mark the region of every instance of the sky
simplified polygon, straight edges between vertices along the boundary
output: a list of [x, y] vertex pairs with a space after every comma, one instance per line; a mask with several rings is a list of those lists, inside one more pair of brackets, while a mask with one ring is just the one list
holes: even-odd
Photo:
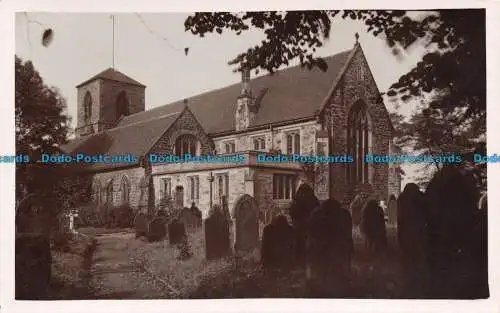
[[[67, 102], [68, 114], [72, 119], [72, 127], [76, 126], [76, 85], [114, 65], [116, 69], [147, 86], [146, 91], [146, 110], [192, 96], [207, 91], [239, 82], [240, 77], [227, 62], [251, 46], [260, 42], [265, 36], [258, 30], [251, 30], [238, 36], [230, 32], [210, 34], [202, 38], [185, 31], [183, 22], [190, 13], [137, 13], [115, 14], [114, 45], [113, 50], [113, 23], [110, 13], [16, 13], [15, 44], [16, 54], [24, 60], [31, 60], [47, 85], [57, 87]], [[360, 34], [359, 40], [380, 92], [384, 92], [404, 74], [414, 67], [427, 50], [422, 46], [416, 46], [395, 57], [383, 39], [366, 33], [366, 26], [356, 21], [336, 19], [332, 25], [330, 38], [318, 51], [318, 56], [327, 56], [353, 48], [355, 41], [355, 32]], [[48, 47], [41, 45], [41, 34], [47, 28], [54, 29], [54, 39]], [[415, 107], [415, 103], [402, 104], [397, 111], [408, 117]], [[386, 101], [389, 111], [395, 111], [394, 105]], [[189, 47], [189, 54], [185, 56], [184, 47]]]

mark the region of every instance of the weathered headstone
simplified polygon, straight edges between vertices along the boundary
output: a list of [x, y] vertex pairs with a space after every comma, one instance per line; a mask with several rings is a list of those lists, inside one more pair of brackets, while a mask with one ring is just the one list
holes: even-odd
[[173, 219], [168, 225], [168, 229], [169, 243], [173, 245], [177, 245], [182, 243], [183, 240], [187, 237], [186, 232], [186, 230], [184, 224], [178, 219]]
[[[476, 227], [477, 205], [479, 196], [479, 192], [476, 186], [476, 181], [472, 175], [463, 173], [457, 168], [445, 165], [442, 169], [435, 174], [427, 187], [426, 196], [429, 207], [429, 213], [428, 234], [430, 239], [429, 252], [431, 286], [428, 289], [433, 297], [446, 298], [469, 298], [486, 297], [484, 286], [488, 285], [484, 278], [482, 282], [474, 281], [477, 274], [477, 264], [483, 264], [486, 253], [476, 254], [476, 247], [482, 245], [481, 233], [473, 231]], [[483, 294], [479, 295], [477, 290], [483, 290]], [[478, 283], [484, 287], [478, 289]]]
[[272, 219], [272, 222], [265, 227], [263, 233], [261, 251], [261, 261], [263, 268], [267, 270], [282, 269], [291, 269], [295, 264], [295, 233], [293, 227], [289, 225], [286, 217], [282, 215], [279, 215]]
[[351, 271], [351, 258], [354, 251], [352, 235], [352, 220], [349, 211], [341, 207], [340, 203], [334, 199], [329, 199], [323, 203], [313, 211], [308, 227], [307, 250], [307, 275], [308, 281], [313, 297], [334, 296], [341, 296], [342, 292], [346, 290]]
[[205, 245], [206, 259], [209, 260], [217, 259], [226, 256], [230, 253], [230, 243], [229, 224], [224, 214], [219, 206], [214, 206], [211, 210], [209, 216], [205, 221]]
[[166, 221], [164, 217], [157, 216], [149, 223], [148, 232], [148, 239], [150, 242], [159, 241], [164, 239], [166, 235]]
[[301, 264], [305, 264], [306, 245], [307, 223], [310, 216], [314, 209], [320, 205], [319, 201], [316, 197], [312, 188], [306, 184], [301, 184], [297, 190], [290, 208], [290, 215], [296, 235], [296, 253], [297, 261]]
[[259, 247], [259, 235], [258, 212], [258, 208], [253, 197], [246, 194], [239, 198], [236, 202], [234, 209], [235, 223], [235, 243], [234, 247], [236, 251], [251, 251], [254, 249]]
[[365, 238], [367, 249], [373, 252], [377, 253], [385, 251], [387, 247], [387, 237], [386, 233], [384, 212], [382, 208], [378, 205], [377, 201], [373, 200], [369, 200], [363, 210], [362, 218], [360, 227], [361, 231]]
[[20, 201], [16, 209], [16, 227], [15, 258], [15, 287], [16, 299], [23, 300], [29, 300], [44, 299], [47, 295], [51, 277], [51, 265], [52, 261], [50, 249], [50, 218], [46, 209], [43, 205], [44, 201], [32, 193]]
[[134, 220], [134, 224], [135, 228], [136, 238], [147, 236], [148, 232], [148, 226], [149, 222], [146, 214], [142, 212], [141, 212], [136, 215], [136, 216]]

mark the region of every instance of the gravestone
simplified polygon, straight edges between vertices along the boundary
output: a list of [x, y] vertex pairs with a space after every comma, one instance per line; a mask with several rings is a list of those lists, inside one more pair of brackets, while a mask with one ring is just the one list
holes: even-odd
[[235, 242], [234, 247], [236, 251], [251, 251], [254, 249], [259, 247], [259, 235], [258, 212], [258, 208], [253, 197], [249, 195], [245, 194], [238, 199], [234, 207], [235, 225]]
[[385, 224], [385, 218], [383, 209], [378, 205], [377, 201], [373, 200], [369, 200], [363, 210], [362, 214], [362, 218], [360, 228], [363, 235], [365, 239], [366, 246], [369, 251], [377, 253], [385, 251], [387, 247], [387, 238]]
[[421, 295], [425, 287], [425, 280], [428, 275], [426, 262], [428, 249], [427, 244], [426, 224], [427, 224], [425, 197], [416, 184], [410, 183], [406, 185], [397, 202], [398, 212], [397, 217], [398, 229], [398, 243], [403, 271], [402, 276], [404, 280], [406, 292], [410, 296], [417, 296]]
[[222, 210], [219, 206], [215, 205], [214, 206], [209, 213], [209, 217], [205, 221], [205, 245], [206, 259], [209, 260], [217, 259], [226, 256], [230, 254], [230, 241], [229, 224]]
[[166, 234], [166, 224], [165, 226], [166, 221], [164, 217], [158, 216], [157, 216], [149, 223], [148, 230], [148, 239], [150, 242], [159, 241], [163, 240], [165, 238]]
[[[461, 172], [458, 168], [446, 165], [435, 174], [427, 187], [426, 196], [429, 209], [428, 233], [429, 237], [429, 252], [428, 256], [430, 267], [430, 275], [431, 283], [429, 289], [433, 297], [446, 298], [470, 298], [485, 297], [484, 287], [478, 289], [477, 285], [487, 285], [487, 281], [474, 281], [477, 274], [477, 264], [482, 264], [486, 253], [475, 254], [476, 248], [483, 244], [480, 233], [472, 231], [477, 227], [477, 207], [479, 196], [475, 178], [469, 174]], [[479, 289], [483, 290], [483, 294], [478, 294]]]
[[396, 198], [392, 195], [391, 195], [388, 201], [387, 207], [388, 223], [391, 225], [397, 225], [398, 207]]
[[16, 209], [16, 230], [15, 253], [15, 289], [16, 299], [23, 300], [29, 300], [44, 299], [47, 295], [48, 290], [51, 278], [51, 267], [52, 261], [50, 249], [50, 217], [45, 207], [43, 206], [44, 200], [34, 194], [30, 194], [20, 201]]
[[340, 202], [334, 199], [328, 199], [312, 212], [308, 227], [307, 248], [307, 261], [306, 272], [312, 297], [337, 296], [342, 296], [345, 291], [349, 281], [351, 272], [351, 259], [354, 251], [352, 235], [352, 220], [349, 211], [341, 206]]
[[263, 232], [261, 252], [261, 261], [262, 265], [265, 270], [270, 270], [291, 269], [295, 263], [295, 233], [293, 227], [289, 225], [286, 217], [282, 215], [278, 215], [264, 228]]
[[134, 220], [134, 224], [135, 228], [136, 238], [147, 236], [148, 232], [148, 226], [149, 222], [146, 214], [142, 212], [141, 212], [136, 215], [136, 216]]
[[172, 245], [176, 245], [181, 244], [184, 239], [187, 238], [185, 227], [184, 225], [179, 219], [175, 218], [168, 225], [168, 229], [169, 243]]
[[306, 247], [307, 222], [314, 209], [320, 205], [319, 201], [315, 195], [313, 189], [308, 185], [303, 183], [299, 187], [296, 192], [290, 208], [290, 215], [293, 227], [294, 227], [296, 236], [296, 249], [297, 259], [300, 264], [304, 264], [305, 261]]

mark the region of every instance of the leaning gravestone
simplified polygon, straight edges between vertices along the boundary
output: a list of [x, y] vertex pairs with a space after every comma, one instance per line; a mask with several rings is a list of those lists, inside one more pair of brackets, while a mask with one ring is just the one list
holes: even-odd
[[264, 228], [263, 233], [261, 251], [261, 261], [262, 265], [265, 270], [277, 270], [290, 269], [294, 266], [295, 256], [295, 233], [293, 227], [289, 225], [286, 217], [282, 215], [278, 215]]
[[187, 237], [185, 227], [183, 223], [178, 219], [173, 219], [168, 225], [168, 229], [169, 243], [173, 245], [181, 244], [183, 240]]
[[342, 296], [341, 292], [345, 290], [349, 280], [351, 271], [351, 258], [354, 251], [352, 235], [352, 220], [349, 211], [343, 208], [339, 202], [334, 199], [328, 199], [312, 212], [308, 227], [307, 256], [307, 278], [312, 292], [311, 296], [317, 297], [328, 296]]
[[141, 212], [136, 215], [136, 216], [134, 220], [134, 224], [135, 228], [136, 238], [147, 236], [148, 232], [148, 219], [145, 213]]
[[236, 251], [249, 252], [259, 247], [259, 235], [258, 212], [258, 208], [253, 197], [246, 194], [237, 199], [234, 209], [235, 223], [235, 243], [234, 247]]
[[230, 243], [229, 224], [222, 210], [219, 206], [214, 206], [211, 210], [209, 217], [205, 221], [205, 245], [206, 259], [210, 260], [217, 259], [229, 255], [230, 251]]
[[148, 239], [150, 242], [159, 241], [164, 239], [166, 235], [166, 231], [165, 218], [156, 216], [149, 224], [148, 231]]
[[15, 287], [16, 299], [23, 300], [45, 299], [50, 282], [51, 276], [51, 265], [52, 261], [50, 249], [50, 219], [45, 207], [43, 207], [43, 199], [31, 194], [22, 199], [16, 209], [16, 231], [15, 254]]

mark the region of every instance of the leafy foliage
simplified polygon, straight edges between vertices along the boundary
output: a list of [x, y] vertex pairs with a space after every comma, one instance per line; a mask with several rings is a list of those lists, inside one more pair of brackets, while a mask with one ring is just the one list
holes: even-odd
[[388, 93], [389, 97], [398, 95], [404, 101], [432, 91], [442, 92], [442, 97], [431, 105], [451, 111], [456, 107], [467, 107], [467, 116], [485, 111], [485, 81], [485, 10], [466, 9], [468, 10], [442, 10], [430, 12], [423, 17], [404, 11], [367, 10], [260, 12], [230, 13], [226, 12], [196, 13], [185, 20], [185, 29], [193, 34], [201, 37], [214, 32], [221, 34], [225, 31], [233, 31], [238, 35], [253, 28], [262, 30], [267, 38], [260, 44], [249, 48], [235, 57], [229, 64], [237, 64], [236, 72], [244, 66], [256, 70], [263, 69], [272, 73], [282, 66], [289, 65], [292, 60], [298, 59], [301, 65], [308, 68], [317, 67], [326, 71], [327, 65], [323, 59], [315, 56], [316, 49], [322, 46], [329, 37], [332, 23], [339, 19], [348, 19], [361, 21], [365, 24], [367, 32], [384, 38], [395, 54], [401, 48], [405, 49], [416, 43], [422, 43], [432, 49], [416, 66], [392, 85]]
[[60, 154], [60, 146], [67, 142], [68, 127], [70, 119], [66, 114], [66, 102], [55, 88], [51, 88], [45, 85], [41, 77], [30, 61], [24, 62], [16, 56], [15, 61], [15, 114], [16, 154], [29, 155], [30, 163], [16, 164], [16, 196], [18, 200], [28, 193], [35, 193], [43, 198], [45, 207], [50, 209], [49, 215], [55, 218], [62, 212], [68, 209], [73, 208], [90, 194], [90, 182], [87, 177], [75, 175], [75, 168], [68, 165], [58, 164], [42, 164], [37, 162], [44, 153], [52, 155]]

